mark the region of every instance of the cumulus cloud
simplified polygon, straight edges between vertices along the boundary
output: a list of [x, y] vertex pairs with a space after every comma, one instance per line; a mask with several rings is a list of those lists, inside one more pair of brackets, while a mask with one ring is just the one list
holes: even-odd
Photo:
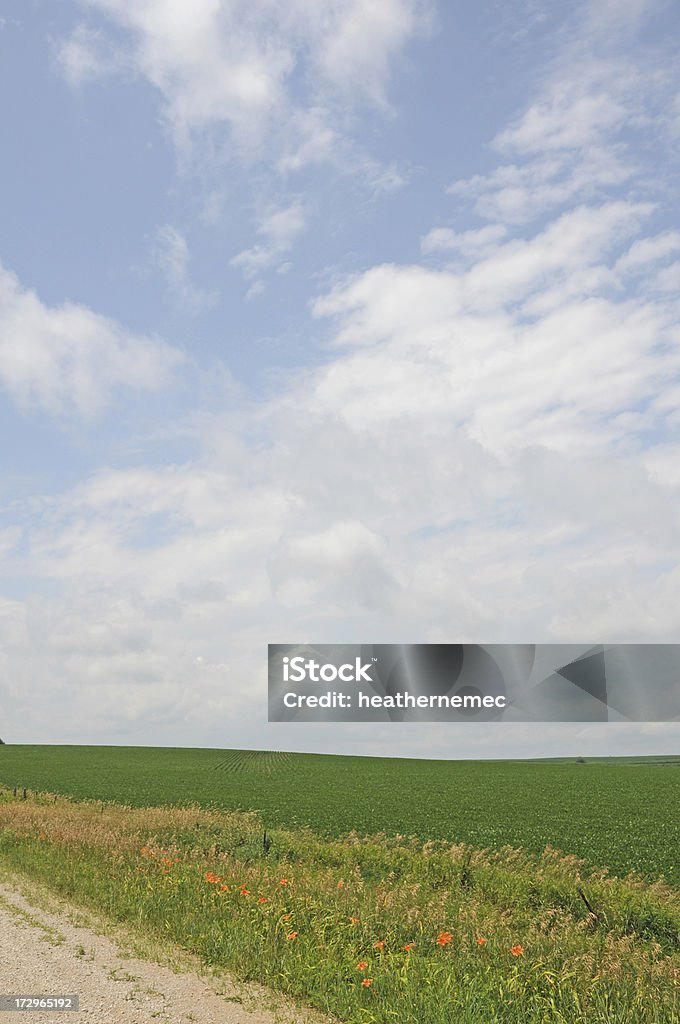
[[[425, 0], [331, 0], [323, 4], [300, 0], [282, 4], [266, 0], [197, 0], [189, 6], [165, 0], [80, 0], [83, 7], [129, 34], [129, 64], [157, 90], [174, 136], [180, 147], [203, 131], [226, 126], [240, 151], [253, 153], [275, 136], [287, 151], [288, 164], [314, 159], [326, 150], [330, 140], [326, 124], [330, 110], [357, 104], [385, 105], [391, 66], [409, 40], [428, 23]], [[68, 77], [75, 83], [97, 74], [97, 53], [101, 43], [100, 31], [81, 24], [62, 44], [59, 57]], [[304, 83], [302, 97], [295, 81]]]
[[490, 254], [455, 269], [429, 270], [415, 266], [379, 266], [338, 286], [315, 304], [316, 315], [335, 318], [335, 345], [348, 350], [319, 375], [314, 408], [333, 409], [354, 428], [375, 431], [406, 417], [415, 424], [452, 421], [497, 457], [537, 444], [556, 451], [601, 452], [626, 443], [650, 430], [667, 427], [662, 396], [677, 387], [680, 361], [675, 324], [676, 299], [650, 301], [644, 288], [621, 295], [612, 290], [618, 256], [650, 212], [650, 207], [620, 201], [578, 208], [560, 216], [530, 239], [504, 241]]
[[67, 413], [74, 411], [87, 416], [97, 414], [108, 404], [117, 389], [126, 388], [138, 391], [154, 391], [165, 384], [182, 359], [180, 352], [157, 339], [133, 334], [113, 320], [94, 312], [85, 306], [70, 302], [54, 307], [44, 304], [35, 292], [23, 287], [14, 273], [0, 267], [0, 385], [21, 408], [36, 407], [51, 413]]

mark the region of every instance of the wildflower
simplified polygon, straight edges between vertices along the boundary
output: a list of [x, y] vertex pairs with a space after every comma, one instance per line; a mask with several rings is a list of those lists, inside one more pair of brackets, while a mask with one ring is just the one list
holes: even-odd
[[343, 879], [339, 880], [337, 884], [337, 888], [340, 889], [344, 888], [345, 883], [344, 883]]
[[258, 899], [258, 904], [263, 904], [267, 903], [267, 898], [263, 896]]
[[436, 943], [441, 946], [447, 945], [451, 943], [453, 939], [453, 934], [447, 931], [441, 931], [436, 939]]
[[516, 957], [521, 955], [524, 953], [524, 949], [521, 945], [517, 944], [511, 948], [512, 955]]
[[288, 933], [286, 937], [287, 939], [291, 940], [295, 940], [299, 934], [298, 931], [293, 931], [289, 933]]
[[367, 961], [361, 961], [356, 965], [356, 969], [360, 971], [363, 971], [367, 969], [368, 963]]
[[483, 937], [479, 937], [476, 939], [476, 943], [481, 947], [485, 945], [487, 943], [487, 939]]
[[361, 983], [362, 987], [370, 987], [372, 983], [372, 979], [370, 978], [364, 978]]
[[288, 921], [291, 919], [292, 915], [289, 913], [290, 914], [283, 915], [281, 919], [283, 921]]
[[283, 886], [285, 886], [289, 885], [289, 879], [285, 878], [284, 878], [280, 880], [279, 884]]
[[250, 890], [248, 890], [245, 886], [241, 886], [239, 892], [240, 890], [240, 895], [248, 895], [250, 894]]
[[410, 952], [411, 952], [414, 947], [415, 943], [414, 942], [410, 942], [408, 943], [402, 947], [403, 951]]
[[386, 943], [382, 940], [378, 940], [373, 944], [373, 948], [380, 950], [384, 949]]
[[218, 883], [222, 880], [212, 872], [208, 872], [204, 875], [206, 882], [216, 884], [214, 883]]
[[228, 891], [229, 887], [227, 884], [222, 883], [220, 886], [220, 890], [224, 892], [227, 891]]
[[350, 916], [349, 920], [351, 924], [358, 924], [360, 919], [357, 917]]

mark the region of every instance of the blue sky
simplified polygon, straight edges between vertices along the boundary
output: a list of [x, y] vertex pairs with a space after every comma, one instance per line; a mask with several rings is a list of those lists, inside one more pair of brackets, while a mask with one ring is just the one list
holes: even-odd
[[58, 4], [5, 0], [0, 25], [0, 115], [4, 128], [0, 199], [0, 735], [11, 741], [180, 744], [463, 756], [674, 751], [679, 723], [644, 725], [469, 726], [465, 727], [266, 725], [266, 642], [677, 642], [680, 629], [680, 390], [678, 160], [680, 149], [680, 78], [676, 59], [680, 12], [664, 0], [438, 3], [428, 0], [249, 0], [63, 0]]

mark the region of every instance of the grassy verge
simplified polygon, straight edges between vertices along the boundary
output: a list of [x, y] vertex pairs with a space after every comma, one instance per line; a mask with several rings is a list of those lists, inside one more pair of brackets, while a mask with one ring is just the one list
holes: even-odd
[[650, 885], [632, 876], [615, 880], [549, 848], [540, 857], [509, 848], [493, 853], [464, 846], [384, 838], [324, 840], [305, 830], [264, 834], [256, 815], [214, 812], [198, 808], [129, 808], [44, 795], [16, 801], [8, 791], [0, 795], [0, 857], [6, 865], [37, 878], [62, 895], [199, 955], [207, 963], [228, 968], [244, 980], [257, 980], [353, 1024], [398, 1022], [402, 1024], [547, 1024], [674, 1024], [679, 1021], [680, 894], [662, 883]]

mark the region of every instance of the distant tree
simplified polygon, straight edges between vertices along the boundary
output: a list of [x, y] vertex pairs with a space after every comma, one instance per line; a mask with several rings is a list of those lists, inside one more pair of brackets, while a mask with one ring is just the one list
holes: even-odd
[[581, 757], [577, 757], [576, 759], [576, 763], [579, 764], [584, 764], [586, 763], [585, 758]]

